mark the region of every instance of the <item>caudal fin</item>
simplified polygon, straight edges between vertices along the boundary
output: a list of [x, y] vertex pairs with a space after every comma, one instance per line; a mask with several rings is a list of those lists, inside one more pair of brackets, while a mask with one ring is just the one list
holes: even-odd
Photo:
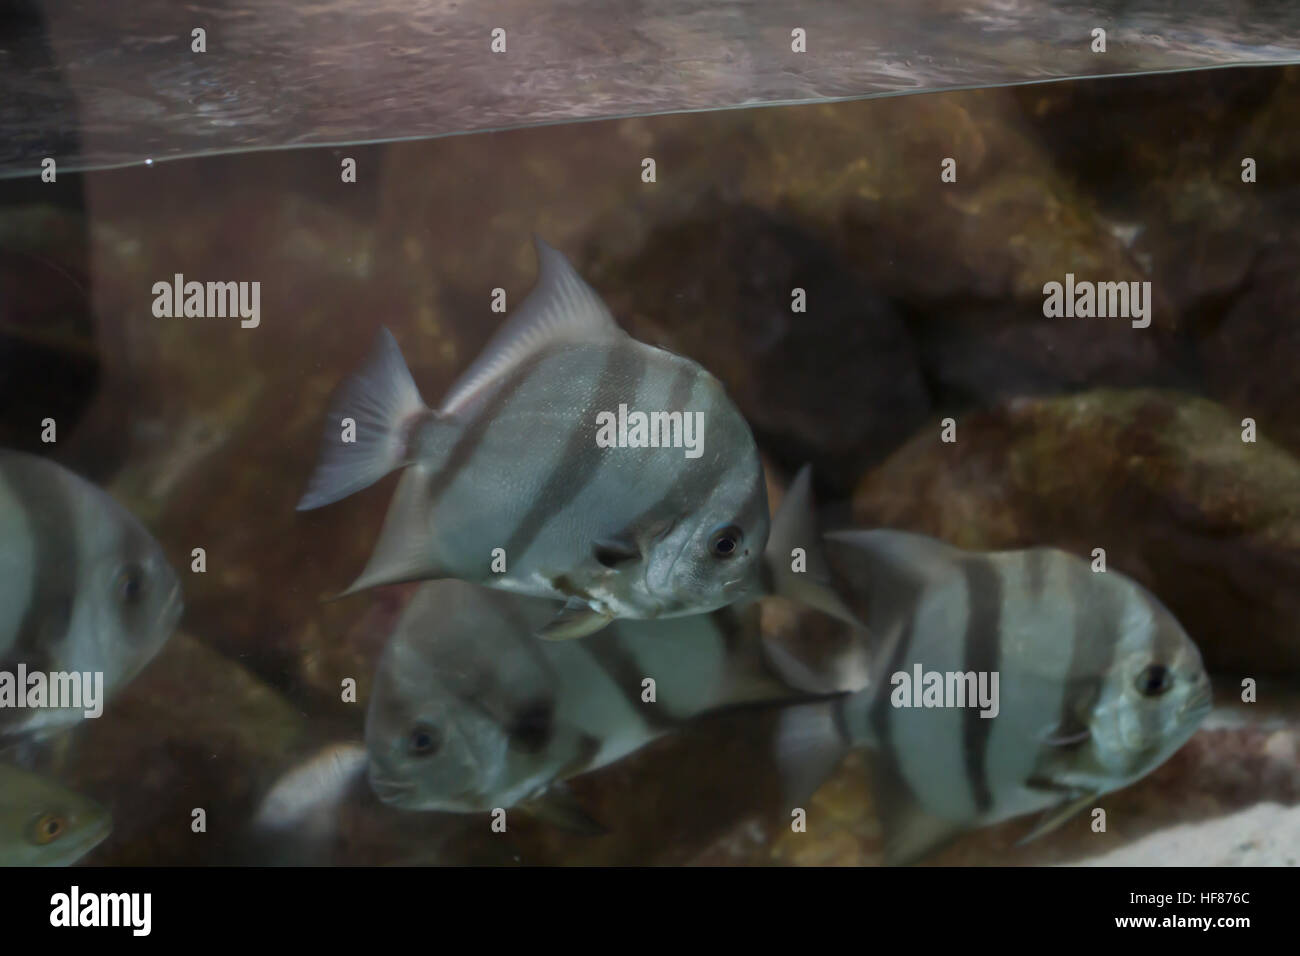
[[338, 389], [330, 404], [318, 465], [296, 510], [309, 510], [330, 504], [368, 486], [409, 461], [411, 436], [416, 423], [431, 413], [422, 400], [393, 336], [386, 328], [381, 331], [366, 363]]

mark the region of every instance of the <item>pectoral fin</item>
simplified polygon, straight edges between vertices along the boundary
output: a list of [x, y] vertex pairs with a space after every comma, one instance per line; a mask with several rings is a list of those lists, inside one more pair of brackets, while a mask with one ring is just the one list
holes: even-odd
[[1092, 737], [1089, 728], [1070, 728], [1062, 726], [1058, 726], [1044, 733], [1040, 738], [1040, 742], [1047, 746], [1054, 747], [1072, 747], [1080, 745], [1088, 741]]
[[563, 782], [557, 781], [540, 794], [525, 802], [523, 806], [530, 814], [547, 823], [568, 831], [590, 836], [605, 835], [610, 831], [592, 817]]
[[613, 619], [613, 615], [597, 611], [579, 599], [571, 599], [555, 617], [537, 631], [535, 636], [547, 640], [564, 640], [580, 638], [594, 633], [602, 629]]
[[628, 535], [620, 535], [604, 538], [593, 542], [593, 553], [598, 563], [607, 568], [616, 569], [623, 565], [640, 560], [642, 556], [642, 552], [636, 541]]
[[1044, 812], [1038, 823], [1022, 838], [1017, 842], [1016, 846], [1022, 846], [1053, 831], [1097, 800], [1100, 795], [1099, 791], [1090, 791]]

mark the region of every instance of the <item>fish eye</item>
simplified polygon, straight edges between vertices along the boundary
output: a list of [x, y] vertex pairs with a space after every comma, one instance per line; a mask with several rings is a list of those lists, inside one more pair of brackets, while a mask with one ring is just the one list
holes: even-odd
[[121, 568], [117, 573], [114, 586], [115, 592], [122, 603], [128, 606], [134, 606], [138, 604], [146, 592], [147, 579], [143, 566], [135, 562], [131, 562]]
[[1174, 681], [1172, 672], [1167, 668], [1158, 664], [1151, 664], [1142, 670], [1136, 678], [1135, 685], [1139, 693], [1147, 697], [1153, 697], [1162, 695], [1173, 688]]
[[743, 532], [733, 524], [716, 528], [709, 537], [709, 549], [711, 554], [721, 559], [727, 559], [733, 557], [739, 550], [743, 541]]
[[47, 813], [34, 820], [30, 826], [30, 837], [33, 843], [40, 845], [46, 845], [58, 839], [66, 831], [66, 821], [61, 815], [54, 813]]
[[441, 736], [437, 729], [427, 724], [419, 724], [411, 732], [408, 739], [408, 751], [411, 755], [420, 757], [429, 756], [437, 752], [441, 745]]

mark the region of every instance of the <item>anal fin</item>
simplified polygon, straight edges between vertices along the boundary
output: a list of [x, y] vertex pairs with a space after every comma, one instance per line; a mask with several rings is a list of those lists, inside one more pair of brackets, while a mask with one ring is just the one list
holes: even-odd
[[379, 539], [364, 571], [339, 597], [377, 586], [445, 577], [445, 572], [433, 557], [430, 542], [432, 531], [432, 518], [427, 486], [434, 472], [426, 467], [418, 465], [407, 468], [402, 476], [389, 507]]
[[613, 615], [595, 610], [584, 601], [574, 598], [569, 601], [553, 619], [537, 630], [535, 636], [547, 640], [566, 640], [584, 637], [599, 631], [613, 620]]
[[963, 823], [933, 814], [918, 802], [892, 762], [869, 752], [867, 758], [873, 796], [882, 834], [885, 862], [892, 866], [913, 864], [950, 844], [970, 828]]

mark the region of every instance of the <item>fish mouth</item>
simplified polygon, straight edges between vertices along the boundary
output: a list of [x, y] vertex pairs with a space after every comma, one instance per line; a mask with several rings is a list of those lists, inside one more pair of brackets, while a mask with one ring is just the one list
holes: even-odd
[[414, 795], [415, 788], [413, 783], [409, 781], [401, 781], [372, 773], [368, 777], [372, 789], [383, 802], [393, 805], [401, 806], [410, 802], [409, 798]]
[[729, 597], [737, 597], [742, 596], [748, 593], [752, 590], [752, 575], [748, 574], [742, 574], [742, 575], [724, 582], [721, 587], [723, 594]]

